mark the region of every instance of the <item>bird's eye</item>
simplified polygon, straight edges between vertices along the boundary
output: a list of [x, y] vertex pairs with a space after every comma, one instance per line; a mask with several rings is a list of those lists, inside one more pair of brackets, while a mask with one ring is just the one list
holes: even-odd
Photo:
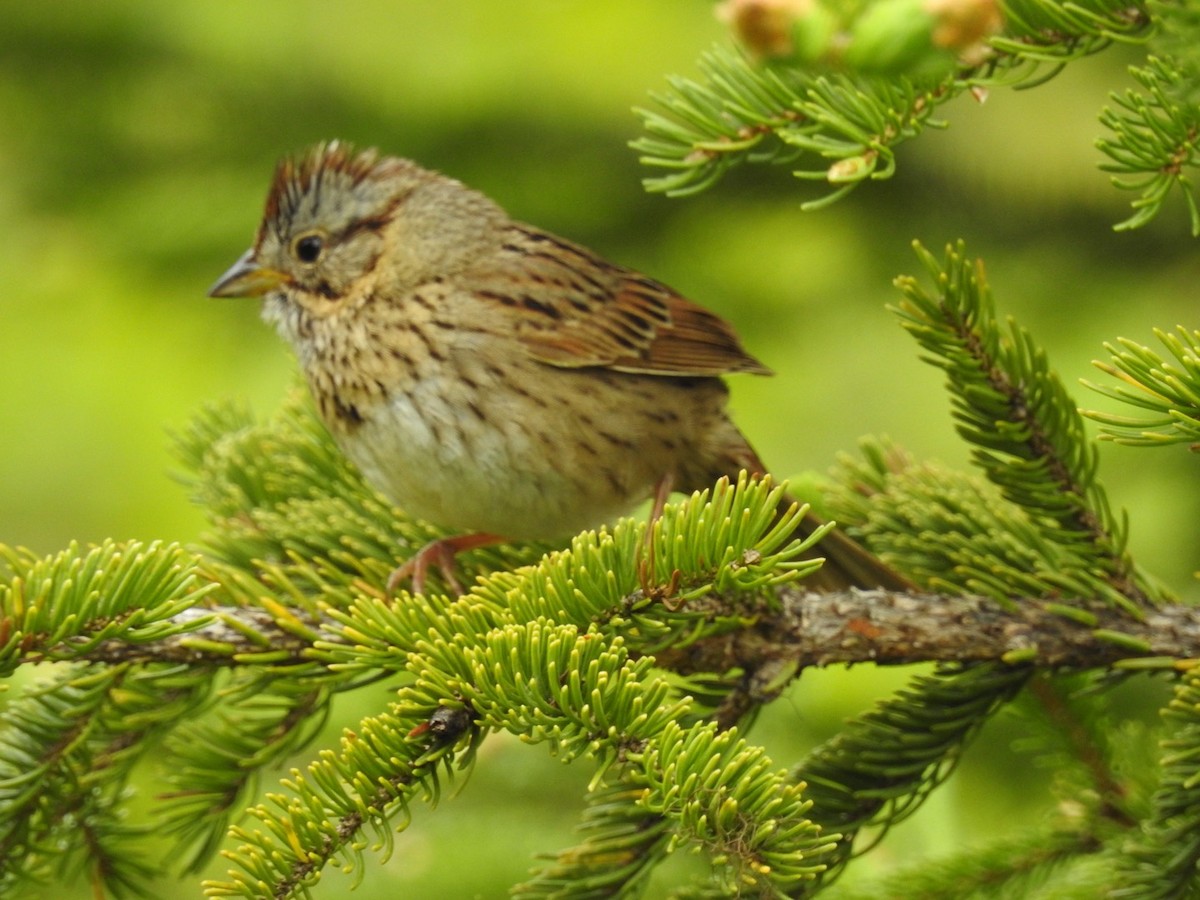
[[292, 245], [292, 251], [295, 257], [301, 262], [307, 264], [315, 263], [319, 259], [324, 247], [324, 240], [321, 235], [309, 233], [296, 238]]

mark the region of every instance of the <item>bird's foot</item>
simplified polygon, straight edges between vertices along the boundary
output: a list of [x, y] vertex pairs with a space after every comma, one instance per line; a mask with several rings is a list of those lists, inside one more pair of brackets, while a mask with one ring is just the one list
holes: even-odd
[[412, 557], [392, 572], [387, 581], [387, 593], [392, 596], [398, 587], [406, 581], [411, 581], [412, 594], [423, 594], [425, 590], [426, 575], [431, 567], [436, 567], [442, 576], [448, 589], [455, 595], [462, 595], [464, 591], [455, 573], [454, 558], [459, 552], [504, 542], [506, 538], [488, 533], [475, 533], [437, 539], [427, 544]]

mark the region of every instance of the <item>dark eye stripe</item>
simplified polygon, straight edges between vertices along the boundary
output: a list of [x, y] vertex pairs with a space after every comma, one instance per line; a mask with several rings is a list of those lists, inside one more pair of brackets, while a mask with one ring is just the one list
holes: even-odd
[[382, 230], [390, 219], [384, 215], [379, 217], [367, 218], [353, 222], [339, 235], [340, 240], [345, 240], [360, 232], [376, 232]]

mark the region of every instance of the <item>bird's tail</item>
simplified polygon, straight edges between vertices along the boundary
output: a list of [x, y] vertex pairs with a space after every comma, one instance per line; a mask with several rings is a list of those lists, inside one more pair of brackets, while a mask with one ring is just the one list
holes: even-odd
[[[810, 558], [823, 557], [824, 562], [819, 570], [802, 583], [816, 590], [835, 591], [855, 587], [864, 589], [877, 588], [899, 591], [913, 590], [915, 585], [889, 567], [865, 548], [835, 527], [826, 532], [819, 541], [806, 555]], [[824, 523], [812, 513], [807, 513], [797, 528], [797, 536], [807, 537]], [[786, 495], [780, 506], [781, 515], [795, 502]]]
[[[805, 558], [823, 558], [824, 562], [820, 569], [803, 582], [814, 590], [829, 591], [845, 590], [851, 587], [866, 589], [879, 588], [900, 591], [914, 590], [914, 585], [840, 530], [834, 528], [826, 532], [817, 543], [805, 554]], [[759, 478], [768, 472], [758, 455], [736, 428], [729, 423], [736, 440], [730, 440], [722, 453], [722, 470], [712, 474], [704, 483], [710, 484], [723, 475], [734, 479], [742, 469]], [[825, 523], [810, 511], [803, 518], [796, 531], [797, 537], [808, 537]], [[777, 515], [784, 516], [796, 501], [785, 494], [780, 503]]]

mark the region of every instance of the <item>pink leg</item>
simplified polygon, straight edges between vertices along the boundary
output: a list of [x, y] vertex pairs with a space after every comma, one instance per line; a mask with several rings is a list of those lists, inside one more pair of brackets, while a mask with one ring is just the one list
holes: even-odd
[[651, 594], [653, 590], [653, 560], [655, 555], [654, 534], [654, 525], [662, 516], [666, 504], [670, 497], [675, 479], [672, 473], [668, 472], [658, 482], [655, 489], [650, 515], [638, 562], [639, 580], [644, 593]]
[[650, 517], [651, 525], [660, 518], [672, 492], [675, 480], [673, 473], [667, 472], [656, 485]]
[[392, 572], [387, 583], [387, 592], [392, 595], [401, 583], [411, 578], [411, 589], [414, 594], [424, 593], [426, 574], [431, 566], [435, 566], [441, 573], [449, 589], [458, 596], [464, 592], [454, 573], [454, 557], [459, 552], [503, 542], [506, 538], [488, 533], [475, 533], [438, 539], [427, 544], [411, 558]]

